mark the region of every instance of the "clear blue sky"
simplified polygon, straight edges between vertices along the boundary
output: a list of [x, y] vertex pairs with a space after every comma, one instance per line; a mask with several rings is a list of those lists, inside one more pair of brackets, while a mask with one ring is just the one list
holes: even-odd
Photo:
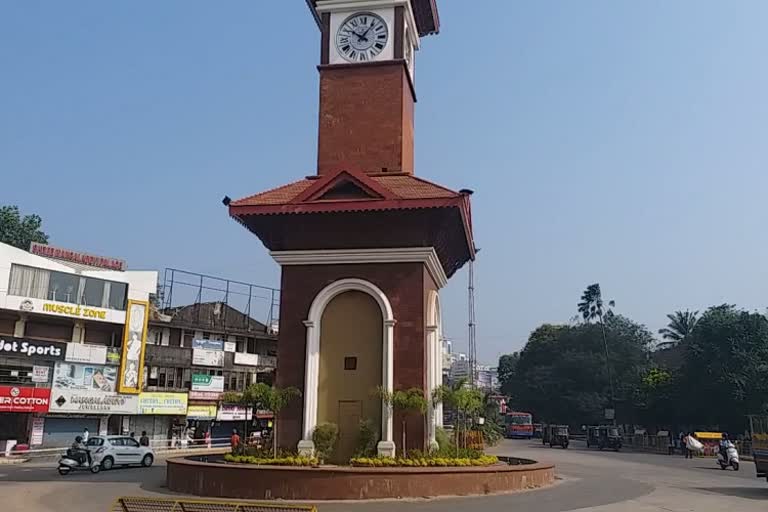
[[[472, 187], [477, 244], [482, 248], [477, 266], [478, 341], [481, 359], [491, 362], [501, 353], [519, 348], [538, 323], [568, 321], [585, 286], [598, 280], [619, 311], [655, 330], [664, 325], [664, 314], [679, 308], [701, 309], [726, 300], [751, 309], [766, 307], [768, 118], [767, 1], [579, 1], [441, 0], [442, 35], [425, 39], [417, 63], [417, 174], [454, 188]], [[25, 213], [39, 212], [54, 244], [127, 259], [131, 268], [177, 267], [277, 286], [280, 272], [258, 240], [229, 218], [220, 198], [244, 196], [313, 173], [316, 156], [318, 31], [302, 1], [45, 1], [0, 2], [0, 204], [18, 204]], [[443, 294], [447, 332], [460, 348], [466, 341], [466, 273], [457, 274]]]

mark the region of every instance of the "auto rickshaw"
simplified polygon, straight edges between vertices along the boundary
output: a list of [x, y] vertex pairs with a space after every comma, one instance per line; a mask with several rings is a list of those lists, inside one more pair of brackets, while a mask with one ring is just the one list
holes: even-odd
[[588, 427], [587, 443], [587, 447], [596, 447], [600, 450], [603, 450], [607, 448], [618, 452], [622, 446], [622, 438], [617, 427], [609, 425], [605, 425], [603, 426], [592, 426]]
[[564, 449], [567, 449], [569, 444], [569, 427], [566, 425], [556, 425], [548, 427], [551, 431], [549, 438], [549, 444], [551, 448], [555, 446], [560, 446]]

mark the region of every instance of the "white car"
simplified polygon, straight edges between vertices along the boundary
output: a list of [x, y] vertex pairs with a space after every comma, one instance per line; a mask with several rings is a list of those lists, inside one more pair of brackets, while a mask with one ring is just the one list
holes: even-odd
[[137, 440], [128, 436], [116, 436], [90, 436], [86, 444], [90, 452], [93, 462], [100, 465], [103, 470], [110, 470], [115, 466], [136, 465], [140, 465], [144, 467], [149, 467], [153, 464], [155, 456], [151, 448], [140, 445]]

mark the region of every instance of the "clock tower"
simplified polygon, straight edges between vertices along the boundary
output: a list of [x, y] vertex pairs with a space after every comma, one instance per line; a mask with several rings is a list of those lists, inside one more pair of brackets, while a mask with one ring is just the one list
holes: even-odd
[[306, 0], [320, 30], [320, 106], [317, 168], [304, 178], [228, 203], [229, 215], [258, 237], [281, 268], [281, 285], [277, 377], [278, 387], [294, 386], [302, 390], [302, 399], [282, 411], [278, 432], [279, 445], [306, 453], [313, 452], [312, 432], [320, 423], [334, 423], [340, 428], [336, 462], [344, 462], [354, 453], [362, 423], [377, 432], [379, 454], [391, 456], [405, 448], [422, 450], [435, 446], [435, 431], [442, 423], [442, 410], [430, 407], [422, 419], [392, 409], [380, 396], [398, 390], [420, 389], [427, 398], [442, 381], [441, 318], [439, 291], [459, 268], [475, 257], [470, 201], [471, 191], [464, 189], [458, 192], [415, 176], [414, 157], [415, 58], [421, 37], [439, 33], [437, 0]]
[[[419, 48], [420, 35], [414, 6], [424, 13], [424, 6], [433, 2], [412, 2], [408, 0], [318, 0], [311, 3], [316, 14], [321, 32], [320, 83], [320, 117], [318, 145], [318, 173], [323, 175], [344, 164], [354, 162], [366, 173], [397, 172], [414, 173], [414, 104], [416, 100], [414, 81], [416, 52]], [[430, 25], [422, 33], [436, 32], [438, 27], [435, 9]]]

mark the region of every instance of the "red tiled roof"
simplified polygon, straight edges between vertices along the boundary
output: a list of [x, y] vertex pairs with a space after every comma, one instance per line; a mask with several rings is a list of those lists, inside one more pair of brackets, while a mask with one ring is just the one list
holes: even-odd
[[[388, 175], [370, 176], [373, 180], [390, 191], [395, 196], [399, 199], [405, 200], [455, 198], [460, 197], [460, 194], [444, 187], [410, 175], [401, 174], [399, 175]], [[288, 204], [318, 181], [314, 179], [304, 179], [270, 190], [231, 202], [232, 207], [279, 205]]]

